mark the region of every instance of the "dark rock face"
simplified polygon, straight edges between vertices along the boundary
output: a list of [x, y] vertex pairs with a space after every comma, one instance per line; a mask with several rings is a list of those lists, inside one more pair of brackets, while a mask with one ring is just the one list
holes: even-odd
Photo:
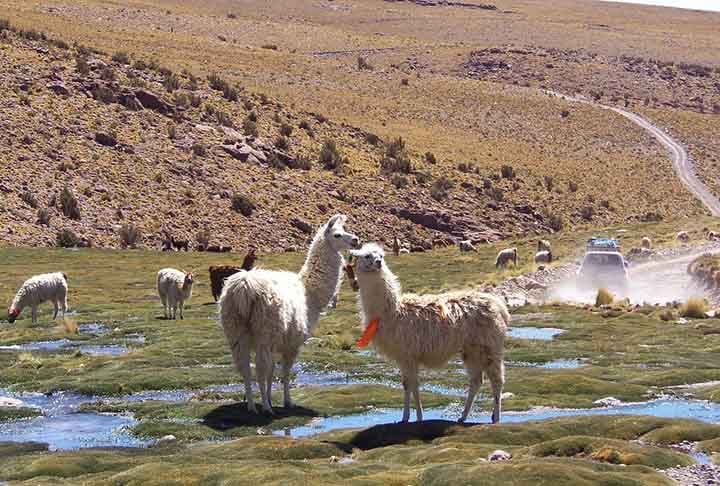
[[47, 88], [55, 93], [55, 94], [63, 96], [70, 96], [71, 92], [69, 88], [63, 83], [58, 81], [48, 83]]
[[144, 108], [154, 110], [164, 114], [170, 113], [172, 110], [172, 106], [161, 99], [157, 94], [145, 89], [139, 89], [134, 92], [135, 97]]
[[313, 232], [313, 228], [311, 224], [301, 219], [297, 218], [293, 218], [290, 222], [292, 226], [307, 234], [311, 234]]
[[101, 145], [109, 147], [113, 147], [117, 145], [117, 141], [115, 137], [111, 134], [103, 132], [96, 132], [94, 140]]

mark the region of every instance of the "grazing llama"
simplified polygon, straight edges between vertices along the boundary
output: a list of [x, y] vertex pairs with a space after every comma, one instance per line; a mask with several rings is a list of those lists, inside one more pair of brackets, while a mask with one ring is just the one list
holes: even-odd
[[499, 252], [496, 258], [496, 268], [505, 268], [511, 260], [516, 267], [518, 263], [518, 253], [517, 248], [513, 247], [513, 248], [504, 249]]
[[54, 312], [53, 319], [56, 319], [60, 307], [62, 311], [64, 317], [67, 310], [67, 296], [68, 290], [67, 277], [64, 273], [58, 272], [38, 275], [36, 275], [25, 281], [18, 291], [14, 298], [8, 311], [8, 320], [11, 324], [18, 318], [24, 307], [31, 306], [31, 311], [32, 323], [37, 324], [37, 314], [38, 306], [44, 302], [48, 301], [52, 301], [54, 305]]
[[187, 273], [171, 268], [166, 268], [159, 271], [157, 275], [157, 287], [161, 302], [164, 308], [164, 315], [166, 319], [176, 319], [178, 307], [180, 311], [180, 319], [184, 319], [184, 304], [192, 295], [192, 289], [194, 281], [194, 277], [192, 273]]
[[359, 237], [344, 230], [346, 215], [335, 215], [318, 230], [310, 246], [306, 260], [299, 273], [258, 269], [237, 273], [227, 278], [219, 301], [220, 321], [231, 348], [234, 363], [243, 376], [247, 405], [250, 412], [257, 412], [252, 394], [250, 362], [250, 351], [255, 351], [257, 384], [260, 390], [263, 411], [272, 414], [271, 399], [271, 387], [275, 363], [274, 356], [279, 355], [281, 364], [285, 408], [293, 407], [290, 397], [290, 372], [302, 345], [310, 336], [319, 318], [339, 289], [344, 261], [340, 251], [359, 247]]
[[359, 345], [365, 345], [372, 340], [378, 352], [398, 364], [402, 375], [404, 392], [404, 408], [402, 422], [408, 422], [410, 414], [410, 397], [414, 395], [417, 420], [422, 422], [422, 407], [419, 392], [418, 367], [443, 368], [453, 356], [461, 355], [470, 378], [470, 383], [464, 410], [458, 422], [466, 420], [485, 373], [490, 380], [494, 399], [492, 423], [500, 422], [501, 398], [504, 381], [504, 341], [510, 316], [504, 303], [493, 295], [472, 291], [420, 296], [402, 293], [399, 281], [386, 265], [382, 248], [373, 243], [364, 245], [361, 250], [350, 252], [356, 258], [355, 269], [359, 291], [361, 318], [368, 324]]

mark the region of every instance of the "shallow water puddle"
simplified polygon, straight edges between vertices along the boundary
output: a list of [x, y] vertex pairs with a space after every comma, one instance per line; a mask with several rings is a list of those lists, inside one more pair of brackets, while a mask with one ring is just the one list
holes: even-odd
[[510, 327], [508, 330], [508, 336], [517, 339], [540, 340], [551, 340], [558, 335], [565, 332], [565, 330], [556, 328], [546, 327], [541, 328], [535, 327]]
[[[571, 416], [608, 415], [647, 415], [666, 418], [692, 418], [711, 423], [720, 423], [720, 405], [710, 402], [691, 400], [672, 400], [665, 399], [648, 402], [636, 403], [590, 409], [559, 409], [547, 408], [532, 410], [525, 412], [505, 412], [502, 416], [502, 423], [518, 423]], [[402, 409], [379, 409], [371, 412], [344, 416], [320, 418], [304, 426], [277, 431], [276, 435], [285, 435], [295, 437], [304, 437], [345, 428], [365, 428], [381, 424], [399, 422], [402, 417]], [[428, 409], [423, 411], [424, 419], [456, 420], [460, 415], [460, 410], [451, 407], [446, 409]], [[470, 419], [481, 419], [481, 423], [489, 423], [490, 412], [472, 412]], [[412, 409], [411, 418], [415, 416]]]
[[520, 367], [529, 368], [552, 369], [576, 369], [586, 365], [587, 359], [578, 358], [576, 359], [558, 359], [542, 363], [528, 362], [520, 362], [510, 361], [506, 362], [506, 367]]
[[11, 345], [4, 345], [0, 346], [0, 350], [31, 351], [46, 351], [50, 352], [59, 351], [70, 351], [79, 350], [83, 353], [91, 355], [118, 356], [128, 353], [130, 348], [123, 344], [97, 345], [81, 344], [81, 342], [64, 339], [49, 341], [40, 341], [28, 343]]

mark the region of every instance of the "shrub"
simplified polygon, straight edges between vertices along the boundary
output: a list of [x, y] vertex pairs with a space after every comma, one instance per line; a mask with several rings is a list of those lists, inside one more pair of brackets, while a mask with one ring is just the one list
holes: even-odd
[[293, 130], [293, 127], [287, 123], [283, 122], [280, 127], [280, 132], [283, 136], [288, 137], [292, 134]]
[[172, 140], [176, 139], [177, 137], [177, 129], [175, 123], [171, 122], [167, 124], [167, 131], [168, 137]]
[[438, 201], [443, 200], [447, 198], [449, 194], [449, 190], [453, 188], [454, 184], [451, 180], [444, 176], [442, 176], [434, 181], [431, 187], [430, 191], [431, 197]]
[[321, 149], [319, 156], [319, 161], [326, 170], [335, 170], [342, 162], [342, 157], [338, 149], [334, 140], [326, 140]]
[[51, 218], [52, 218], [52, 211], [48, 208], [42, 208], [37, 211], [38, 218], [38, 224], [49, 226]]
[[559, 214], [553, 213], [548, 211], [545, 215], [546, 222], [549, 227], [555, 231], [561, 231], [564, 226], [564, 221], [563, 217]]
[[195, 142], [192, 146], [191, 149], [193, 153], [195, 156], [204, 157], [207, 153], [207, 149], [206, 147], [203, 143], [199, 142]]
[[708, 310], [708, 304], [704, 299], [700, 298], [690, 298], [684, 303], [680, 307], [679, 312], [680, 316], [684, 317], [697, 318], [704, 318], [707, 316], [705, 314]]
[[170, 73], [165, 75], [163, 81], [163, 85], [167, 92], [172, 92], [178, 89], [182, 86], [182, 82], [179, 76], [174, 73], [170, 72]]
[[21, 194], [21, 198], [26, 204], [32, 208], [36, 208], [38, 207], [38, 203], [37, 199], [33, 193], [29, 191], [26, 191]]
[[378, 146], [381, 142], [380, 138], [375, 134], [371, 133], [365, 133], [364, 137], [367, 143], [373, 146]]
[[250, 121], [257, 122], [258, 118], [258, 116], [256, 112], [254, 111], [250, 111], [252, 112], [248, 113], [247, 117]]
[[197, 233], [196, 237], [196, 241], [198, 245], [204, 248], [208, 248], [211, 238], [210, 232], [207, 230], [202, 230]]
[[386, 154], [388, 157], [397, 158], [405, 153], [405, 143], [402, 138], [403, 137], [399, 137], [389, 143], [386, 148]]
[[415, 174], [415, 178], [417, 183], [422, 185], [427, 183], [428, 182], [432, 179], [432, 177], [429, 173], [421, 172], [416, 172]]
[[486, 190], [488, 190], [492, 188], [492, 180], [487, 178], [486, 177], [483, 181], [483, 188]]
[[258, 137], [258, 131], [257, 124], [253, 121], [248, 118], [247, 117], [243, 123], [243, 131], [246, 136]]
[[211, 89], [219, 91], [224, 91], [228, 85], [227, 81], [222, 78], [216, 73], [213, 73], [208, 76], [208, 82]]
[[176, 92], [173, 97], [174, 104], [181, 109], [186, 109], [190, 104], [190, 98], [187, 93], [181, 92]]
[[217, 123], [223, 126], [230, 127], [234, 126], [231, 116], [227, 112], [220, 110], [215, 110], [215, 116]]
[[112, 56], [112, 61], [117, 62], [117, 63], [126, 65], [130, 64], [130, 58], [127, 52], [121, 51], [117, 51], [119, 52], [115, 52]]
[[70, 248], [77, 247], [80, 241], [78, 237], [72, 230], [68, 229], [63, 229], [58, 232], [56, 236], [56, 246], [63, 248]]
[[552, 191], [552, 190], [554, 186], [554, 178], [551, 176], [545, 175], [544, 178], [544, 184], [546, 188], [548, 191]]
[[509, 165], [503, 165], [501, 168], [501, 176], [506, 179], [514, 179], [516, 175], [516, 174], [513, 167]]
[[593, 217], [595, 212], [593, 207], [591, 206], [585, 206], [581, 208], [580, 213], [581, 217], [585, 220], [588, 221], [592, 220]]
[[385, 156], [380, 162], [381, 172], [386, 173], [399, 173], [410, 174], [412, 171], [412, 165], [410, 160], [405, 155], [398, 159]]
[[311, 169], [311, 162], [309, 158], [304, 156], [300, 156], [294, 159], [290, 159], [286, 165], [292, 169], [309, 170]]
[[406, 176], [401, 175], [397, 174], [393, 176], [392, 180], [392, 184], [398, 189], [404, 188], [404, 187], [408, 186], [409, 182], [409, 181]]
[[223, 89], [223, 97], [228, 100], [234, 102], [238, 100], [239, 98], [239, 91], [237, 87], [227, 84]]
[[274, 142], [274, 146], [278, 149], [280, 150], [287, 151], [289, 147], [289, 142], [287, 138], [282, 136], [278, 136], [275, 140]]
[[614, 296], [608, 289], [604, 288], [600, 288], [597, 293], [595, 304], [595, 306], [599, 307], [604, 305], [608, 305], [612, 304], [614, 300]]
[[115, 102], [116, 98], [114, 92], [109, 88], [105, 86], [99, 86], [92, 89], [92, 95], [94, 99], [102, 102], [108, 104]]
[[611, 209], [611, 205], [609, 200], [601, 200], [600, 203], [601, 207], [602, 207], [609, 210]]
[[470, 173], [474, 171], [475, 169], [475, 165], [471, 162], [460, 162], [457, 167], [459, 171], [466, 173]]
[[499, 202], [503, 201], [504, 197], [504, 191], [499, 187], [493, 187], [487, 190], [487, 192], [488, 196], [494, 200]]
[[238, 212], [247, 217], [251, 216], [253, 212], [256, 208], [255, 204], [251, 198], [243, 194], [235, 193], [232, 197], [231, 202], [233, 210]]
[[437, 162], [437, 160], [435, 156], [432, 152], [426, 152], [425, 154], [425, 158], [426, 162], [435, 165]]
[[362, 56], [358, 56], [357, 61], [357, 66], [359, 70], [369, 70], [369, 71], [373, 70], [373, 66], [368, 62], [366, 58]]
[[111, 82], [116, 80], [116, 76], [115, 71], [112, 67], [108, 66], [106, 66], [101, 70], [100, 74], [100, 78], [106, 81], [107, 81]]
[[0, 19], [0, 32], [7, 30], [11, 30], [11, 25], [8, 19]]
[[81, 215], [78, 201], [73, 192], [68, 188], [70, 187], [65, 186], [62, 191], [60, 197], [60, 202], [63, 213], [65, 217], [75, 220], [81, 220]]
[[576, 192], [578, 189], [578, 184], [572, 181], [569, 181], [568, 184], [568, 188], [569, 192]]
[[88, 75], [90, 72], [90, 68], [85, 57], [79, 56], [77, 57], [76, 58], [76, 64], [75, 68], [78, 73], [82, 75]]
[[124, 224], [120, 229], [118, 234], [119, 234], [121, 248], [136, 248], [142, 239], [142, 235], [139, 228], [132, 224]]
[[143, 60], [137, 59], [133, 64], [133, 69], [141, 71], [144, 71], [148, 69], [148, 64]]

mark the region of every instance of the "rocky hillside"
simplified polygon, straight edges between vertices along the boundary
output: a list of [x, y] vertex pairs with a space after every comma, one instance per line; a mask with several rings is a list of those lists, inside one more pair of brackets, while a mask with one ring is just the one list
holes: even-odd
[[[464, 238], [494, 240], [522, 232], [546, 232], [559, 222], [535, 207], [501, 197], [524, 184], [513, 174], [489, 174], [483, 186], [458, 181], [421, 170], [435, 162], [432, 154], [415, 154], [400, 140], [383, 141], [374, 135], [327, 119], [321, 114], [296, 111], [260, 93], [251, 92], [216, 75], [201, 80], [189, 72], [175, 73], [150, 60], [134, 59], [120, 51], [110, 56], [85, 47], [46, 38], [39, 32], [23, 31], [4, 24], [0, 47], [0, 89], [5, 93], [0, 110], [0, 138], [6, 159], [0, 168], [0, 241], [14, 245], [55, 245], [61, 233], [65, 244], [73, 244], [73, 233], [84, 244], [111, 248], [134, 241], [119, 234], [139, 233], [138, 245], [158, 247], [164, 233], [196, 243], [198, 239], [240, 250], [252, 244], [269, 251], [303, 247], [314, 228], [336, 211], [350, 214], [352, 229], [367, 239], [389, 239], [397, 233], [409, 247], [426, 248]], [[354, 157], [377, 160], [371, 172], [354, 168]]]

